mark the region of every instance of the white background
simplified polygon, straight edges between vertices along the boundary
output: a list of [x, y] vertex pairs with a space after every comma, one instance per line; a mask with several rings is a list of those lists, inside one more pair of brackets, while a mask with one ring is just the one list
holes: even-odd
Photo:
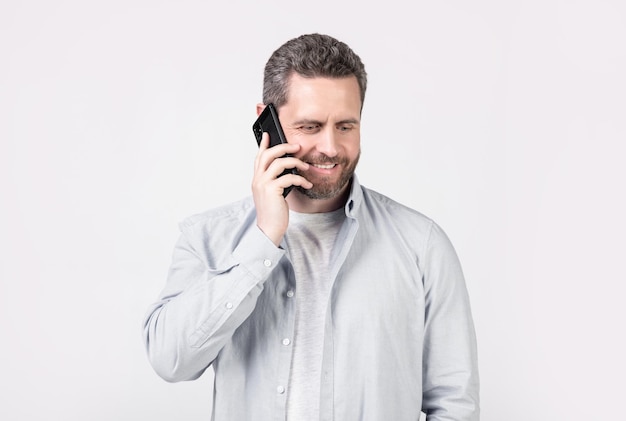
[[255, 148], [251, 127], [261, 95], [263, 65], [273, 50], [288, 39], [307, 32], [325, 32], [347, 42], [363, 58], [370, 77], [363, 117], [360, 182], [434, 218], [450, 236], [464, 265], [479, 340], [483, 421], [619, 419], [623, 406], [626, 347], [624, 343], [625, 224], [626, 58], [626, 5], [621, 0], [440, 1], [436, 2], [288, 1], [243, 2], [175, 1], [2, 1], [0, 11], [0, 420], [209, 420], [212, 376], [188, 383], [168, 384], [156, 376], [147, 362], [141, 342], [141, 319], [163, 286], [180, 220], [184, 217], [248, 195]]

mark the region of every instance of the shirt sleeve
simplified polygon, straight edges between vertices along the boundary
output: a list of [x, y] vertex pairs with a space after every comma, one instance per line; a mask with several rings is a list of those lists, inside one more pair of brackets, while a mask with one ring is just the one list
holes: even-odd
[[426, 305], [423, 364], [423, 410], [428, 421], [479, 421], [479, 386], [476, 339], [468, 295], [460, 263], [454, 248], [446, 235], [437, 225], [433, 223], [426, 251], [426, 262], [424, 270], [424, 278]]
[[149, 360], [155, 371], [164, 379], [171, 382], [196, 379], [206, 370], [235, 331], [253, 311], [264, 284], [284, 254], [284, 250], [276, 247], [255, 225], [243, 235], [231, 255], [214, 259], [204, 253], [212, 253], [195, 247], [190, 235], [183, 231], [175, 247], [166, 285], [159, 298], [148, 310], [143, 325], [143, 338]]

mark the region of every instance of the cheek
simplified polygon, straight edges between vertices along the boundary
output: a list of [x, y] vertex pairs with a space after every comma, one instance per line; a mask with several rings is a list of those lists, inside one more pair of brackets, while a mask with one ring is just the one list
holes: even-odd
[[296, 156], [300, 156], [305, 154], [311, 150], [312, 144], [310, 141], [300, 134], [296, 132], [290, 132], [285, 130], [285, 135], [289, 144], [295, 144], [300, 145], [300, 150], [296, 154]]
[[296, 143], [300, 145], [300, 149], [296, 155], [298, 157], [300, 157], [308, 155], [314, 152], [315, 148], [315, 143], [306, 141], [303, 139], [293, 142]]
[[357, 134], [355, 137], [350, 139], [346, 142], [344, 146], [346, 154], [352, 157], [358, 156], [360, 153], [360, 138]]

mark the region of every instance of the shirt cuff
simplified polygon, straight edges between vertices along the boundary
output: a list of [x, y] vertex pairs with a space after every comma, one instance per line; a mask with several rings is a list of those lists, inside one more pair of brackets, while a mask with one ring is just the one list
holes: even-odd
[[258, 280], [265, 280], [277, 265], [281, 259], [286, 253], [284, 249], [278, 247], [255, 225], [249, 228], [239, 242], [233, 253], [234, 258], [252, 274]]

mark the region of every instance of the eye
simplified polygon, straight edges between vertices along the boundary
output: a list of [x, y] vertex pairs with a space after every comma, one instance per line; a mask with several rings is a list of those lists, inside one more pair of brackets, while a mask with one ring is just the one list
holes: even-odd
[[306, 133], [314, 133], [318, 131], [320, 127], [319, 125], [315, 124], [306, 124], [308, 125], [303, 125], [299, 127], [300, 130]]
[[338, 127], [338, 130], [341, 132], [347, 132], [353, 129], [353, 125], [347, 124], [343, 124]]

